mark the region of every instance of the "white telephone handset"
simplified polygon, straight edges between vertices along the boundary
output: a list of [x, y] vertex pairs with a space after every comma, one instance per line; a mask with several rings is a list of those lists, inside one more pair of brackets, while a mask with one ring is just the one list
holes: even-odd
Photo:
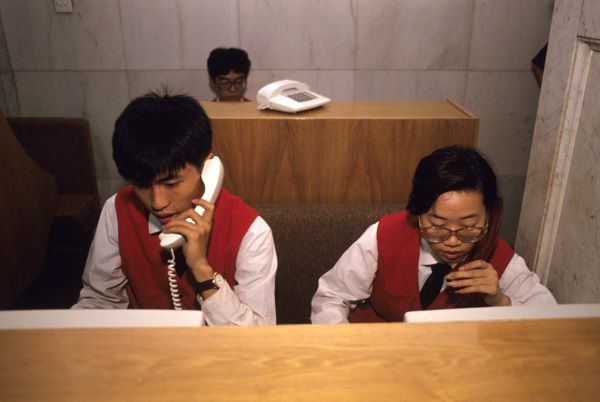
[[[224, 175], [224, 169], [221, 161], [216, 155], [212, 158], [206, 160], [201, 174], [205, 187], [205, 191], [202, 199], [214, 204], [218, 196], [222, 186]], [[175, 249], [180, 247], [185, 243], [185, 239], [182, 235], [173, 233], [167, 234], [161, 233], [159, 236], [161, 247], [168, 249]], [[196, 206], [195, 210], [198, 214], [203, 215], [205, 211], [201, 206]], [[194, 223], [191, 219], [187, 218], [188, 221]]]
[[297, 81], [287, 80], [277, 81], [267, 85], [260, 89], [257, 94], [258, 110], [271, 109], [285, 112], [294, 113], [322, 106], [330, 101], [330, 99], [311, 91], [308, 85]]

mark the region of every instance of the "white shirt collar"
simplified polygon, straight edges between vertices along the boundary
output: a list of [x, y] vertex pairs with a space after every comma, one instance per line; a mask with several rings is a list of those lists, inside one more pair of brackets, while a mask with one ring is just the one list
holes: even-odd
[[429, 244], [425, 239], [421, 238], [420, 243], [420, 247], [419, 266], [430, 266], [439, 263], [443, 263], [443, 261], [437, 257], [431, 248]]
[[149, 215], [148, 224], [148, 230], [150, 235], [152, 235], [162, 231], [162, 224], [154, 215], [150, 213]]

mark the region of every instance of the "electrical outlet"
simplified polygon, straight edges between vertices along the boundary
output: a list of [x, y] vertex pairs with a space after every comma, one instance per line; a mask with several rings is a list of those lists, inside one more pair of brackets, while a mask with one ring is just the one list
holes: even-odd
[[54, 4], [55, 12], [58, 13], [73, 13], [73, 9], [72, 0], [54, 0]]

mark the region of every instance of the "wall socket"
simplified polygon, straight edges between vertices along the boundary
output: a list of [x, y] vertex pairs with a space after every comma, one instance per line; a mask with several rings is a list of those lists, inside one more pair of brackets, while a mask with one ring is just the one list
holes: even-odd
[[73, 13], [73, 7], [72, 0], [53, 0], [54, 4], [55, 12], [58, 13]]

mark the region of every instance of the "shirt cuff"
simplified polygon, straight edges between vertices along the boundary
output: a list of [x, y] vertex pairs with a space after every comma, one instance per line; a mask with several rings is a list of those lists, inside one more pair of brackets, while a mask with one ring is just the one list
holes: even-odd
[[199, 295], [197, 297], [206, 320], [207, 324], [212, 326], [225, 325], [229, 325], [233, 324], [230, 318], [235, 317], [239, 304], [237, 297], [227, 282], [225, 282], [221, 288], [215, 293], [205, 300]]

